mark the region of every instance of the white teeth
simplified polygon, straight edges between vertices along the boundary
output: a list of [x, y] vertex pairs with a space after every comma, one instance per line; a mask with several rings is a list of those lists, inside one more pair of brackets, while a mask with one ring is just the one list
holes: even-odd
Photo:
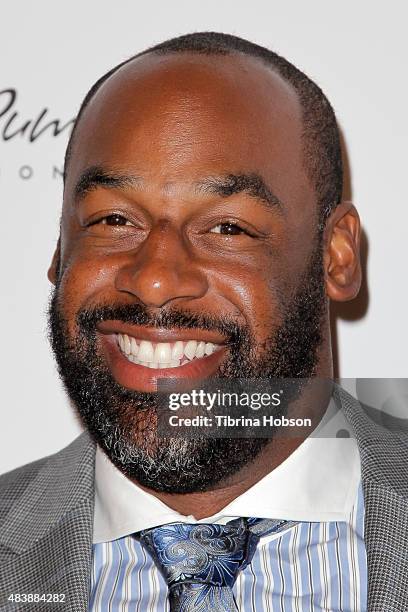
[[209, 342], [205, 344], [205, 354], [208, 355], [212, 354], [214, 352], [215, 346], [211, 343]]
[[137, 356], [138, 352], [138, 347], [135, 338], [132, 337], [130, 341], [131, 349], [131, 353], [135, 356]]
[[184, 351], [184, 345], [182, 341], [177, 341], [174, 345], [171, 352], [171, 359], [172, 361], [179, 360], [183, 357]]
[[205, 352], [205, 342], [201, 341], [198, 345], [196, 350], [195, 357], [197, 358], [201, 358], [204, 356]]
[[132, 363], [139, 364], [146, 367], [158, 369], [179, 367], [186, 362], [186, 359], [190, 361], [196, 358], [200, 359], [205, 356], [213, 353], [218, 347], [210, 342], [190, 340], [186, 342], [181, 341], [177, 341], [173, 343], [154, 343], [144, 340], [139, 341], [125, 334], [118, 334], [117, 336], [120, 349]]
[[148, 341], [142, 340], [139, 347], [138, 355], [138, 359], [139, 361], [143, 361], [152, 362], [154, 357], [154, 352], [152, 344]]
[[163, 364], [170, 362], [171, 358], [171, 347], [169, 343], [158, 343], [156, 346], [154, 353], [154, 361]]
[[124, 339], [124, 349], [126, 354], [130, 354], [131, 351], [130, 346], [130, 341], [128, 335], [125, 334], [123, 337]]
[[191, 360], [195, 357], [197, 346], [197, 342], [193, 340], [189, 340], [186, 344], [184, 349], [184, 353], [187, 358]]

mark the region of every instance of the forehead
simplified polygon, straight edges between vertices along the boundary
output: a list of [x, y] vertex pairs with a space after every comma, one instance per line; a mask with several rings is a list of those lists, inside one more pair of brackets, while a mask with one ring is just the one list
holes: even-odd
[[259, 172], [275, 183], [285, 181], [289, 188], [293, 181], [307, 181], [303, 167], [302, 142], [302, 116], [300, 104], [293, 88], [261, 61], [241, 54], [221, 55], [204, 55], [184, 53], [162, 55], [148, 54], [134, 60], [117, 71], [102, 85], [85, 110], [77, 127], [67, 182], [68, 188], [87, 167], [95, 165], [114, 167], [131, 171], [152, 181], [159, 181], [164, 184], [195, 179], [214, 173], [234, 171]]

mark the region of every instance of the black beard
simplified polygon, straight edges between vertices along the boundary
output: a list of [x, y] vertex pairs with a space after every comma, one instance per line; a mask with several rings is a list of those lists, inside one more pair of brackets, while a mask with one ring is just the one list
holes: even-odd
[[[218, 331], [228, 339], [230, 349], [228, 357], [216, 374], [217, 378], [263, 379], [280, 378], [309, 378], [315, 374], [317, 363], [317, 351], [322, 341], [321, 328], [326, 306], [321, 248], [316, 248], [309, 264], [304, 279], [289, 304], [281, 307], [283, 321], [263, 346], [257, 346], [249, 329], [226, 317], [201, 316], [191, 312], [171, 309], [153, 315], [141, 304], [101, 306], [77, 312], [78, 333], [76, 338], [69, 338], [68, 325], [61, 311], [59, 282], [55, 288], [49, 304], [49, 336], [60, 374], [70, 398], [76, 407], [85, 426], [113, 463], [129, 478], [156, 491], [175, 493], [187, 493], [209, 490], [255, 459], [271, 438], [217, 438], [205, 437], [192, 439], [160, 438], [156, 435], [158, 394], [128, 390], [115, 381], [99, 353], [96, 338], [96, 325], [98, 321], [113, 319], [128, 323], [166, 328], [184, 328]], [[287, 404], [281, 408], [281, 416], [287, 412]]]

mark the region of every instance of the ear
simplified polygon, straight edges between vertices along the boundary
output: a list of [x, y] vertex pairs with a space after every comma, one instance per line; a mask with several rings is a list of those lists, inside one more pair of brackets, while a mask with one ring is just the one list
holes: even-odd
[[48, 278], [52, 284], [56, 285], [57, 280], [59, 275], [61, 250], [60, 247], [60, 238], [58, 238], [57, 246], [54, 252], [52, 260], [47, 274]]
[[326, 248], [324, 257], [327, 295], [334, 301], [347, 301], [353, 299], [358, 294], [361, 283], [360, 244], [360, 219], [357, 211], [351, 202], [342, 202], [335, 209], [327, 222], [325, 233], [326, 238], [325, 242]]

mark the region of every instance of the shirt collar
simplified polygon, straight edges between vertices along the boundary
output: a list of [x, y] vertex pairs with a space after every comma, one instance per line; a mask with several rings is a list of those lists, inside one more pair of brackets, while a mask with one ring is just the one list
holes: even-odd
[[[215, 515], [198, 520], [191, 516], [181, 515], [125, 477], [97, 446], [95, 462], [95, 501], [93, 543], [111, 541], [141, 530], [172, 522], [201, 523], [225, 523], [234, 518], [245, 516], [265, 518], [277, 518], [300, 521], [348, 521], [356, 498], [361, 470], [357, 443], [343, 413], [331, 402], [319, 426], [285, 461]], [[348, 437], [335, 437], [339, 433]]]

